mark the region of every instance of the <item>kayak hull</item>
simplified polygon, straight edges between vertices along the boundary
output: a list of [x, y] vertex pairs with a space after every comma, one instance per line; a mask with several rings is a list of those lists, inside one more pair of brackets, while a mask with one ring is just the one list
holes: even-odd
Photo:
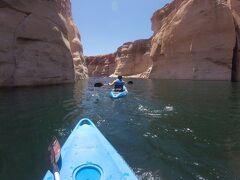
[[[120, 179], [133, 180], [137, 179], [134, 173], [123, 159], [106, 139], [92, 122], [91, 120], [85, 118], [80, 120], [64, 144], [61, 150], [62, 164], [60, 170], [60, 175], [61, 179], [68, 180], [86, 180], [84, 179], [93, 180], [101, 180]], [[49, 170], [44, 177], [44, 180], [55, 180], [53, 175]]]
[[117, 92], [113, 90], [111, 90], [110, 95], [111, 98], [115, 99], [127, 96], [128, 92], [127, 88], [125, 87], [127, 86], [123, 86], [123, 90], [125, 90], [121, 92]]

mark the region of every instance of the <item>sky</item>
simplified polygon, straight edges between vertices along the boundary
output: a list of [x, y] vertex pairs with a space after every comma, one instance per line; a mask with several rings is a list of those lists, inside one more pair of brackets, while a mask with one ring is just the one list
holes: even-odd
[[172, 0], [72, 0], [72, 8], [73, 18], [79, 30], [81, 37], [81, 41], [83, 45], [83, 53], [88, 56], [93, 55], [106, 54], [115, 52], [119, 46], [126, 42], [133, 41], [140, 39], [150, 38], [153, 33], [151, 29], [151, 18], [154, 12], [162, 7], [166, 4]]

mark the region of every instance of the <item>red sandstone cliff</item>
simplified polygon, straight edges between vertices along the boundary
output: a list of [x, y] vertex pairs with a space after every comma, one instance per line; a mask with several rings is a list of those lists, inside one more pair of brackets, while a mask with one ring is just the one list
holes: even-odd
[[86, 58], [86, 63], [89, 70], [89, 76], [113, 76], [122, 75], [130, 77], [136, 77], [147, 78], [149, 75], [150, 71], [152, 67], [152, 61], [149, 55], [150, 47], [150, 41], [151, 40], [148, 39], [144, 40], [139, 40], [132, 42], [125, 43], [120, 47], [117, 50], [114, 54], [95, 56], [91, 56]]
[[72, 82], [76, 79], [87, 77], [87, 71], [84, 65], [84, 59], [82, 53], [82, 48], [78, 31], [72, 20], [71, 13], [71, 5], [70, 0], [34, 0], [0, 0], [0, 37], [1, 41], [0, 48], [0, 86], [12, 86], [33, 85], [52, 84]]
[[88, 68], [89, 76], [109, 76], [114, 73], [114, 71], [116, 67], [116, 63], [115, 58], [116, 54], [107, 54], [109, 55], [104, 55], [92, 56], [86, 57], [86, 64]]
[[[207, 80], [240, 80], [239, 40], [240, 14], [240, 0], [174, 0], [169, 4], [154, 13], [152, 19], [152, 29], [154, 34], [150, 41], [150, 48], [143, 53], [139, 53], [131, 50], [131, 43], [127, 43], [120, 47], [117, 52], [114, 60], [115, 64], [115, 69], [113, 70], [115, 75], [120, 74], [129, 76], [138, 74], [137, 78], [142, 76], [138, 75], [148, 70], [144, 77], [163, 79], [184, 79]], [[92, 61], [91, 68], [94, 68], [94, 64]]]

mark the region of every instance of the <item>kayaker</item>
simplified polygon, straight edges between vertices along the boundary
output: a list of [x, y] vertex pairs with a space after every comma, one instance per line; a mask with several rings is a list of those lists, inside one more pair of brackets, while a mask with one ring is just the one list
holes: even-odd
[[118, 76], [118, 79], [117, 79], [107, 85], [112, 85], [110, 86], [114, 85], [114, 91], [119, 91], [119, 92], [123, 91], [123, 87], [125, 84], [126, 83], [122, 80], [122, 76]]

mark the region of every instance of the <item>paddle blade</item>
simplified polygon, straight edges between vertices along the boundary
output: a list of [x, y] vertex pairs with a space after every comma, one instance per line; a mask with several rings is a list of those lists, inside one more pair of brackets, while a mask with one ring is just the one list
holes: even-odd
[[97, 83], [96, 84], [95, 82], [94, 87], [100, 87], [104, 85], [103, 83], [99, 82]]
[[59, 142], [56, 137], [53, 137], [52, 141], [48, 148], [49, 151], [51, 156], [51, 162], [58, 162], [59, 158], [60, 160], [61, 151], [61, 147]]
[[61, 147], [59, 142], [55, 136], [52, 143], [52, 144], [54, 155], [56, 161], [57, 163], [59, 159], [61, 154]]
[[133, 84], [133, 81], [128, 81], [127, 84]]
[[61, 155], [61, 147], [59, 142], [56, 137], [53, 137], [52, 141], [48, 148], [50, 164], [48, 165], [50, 165], [50, 169], [52, 173], [53, 173], [56, 180], [58, 179], [55, 176], [55, 174], [59, 174], [59, 172], [58, 161], [60, 162], [62, 162], [58, 160], [61, 160], [60, 159]]

